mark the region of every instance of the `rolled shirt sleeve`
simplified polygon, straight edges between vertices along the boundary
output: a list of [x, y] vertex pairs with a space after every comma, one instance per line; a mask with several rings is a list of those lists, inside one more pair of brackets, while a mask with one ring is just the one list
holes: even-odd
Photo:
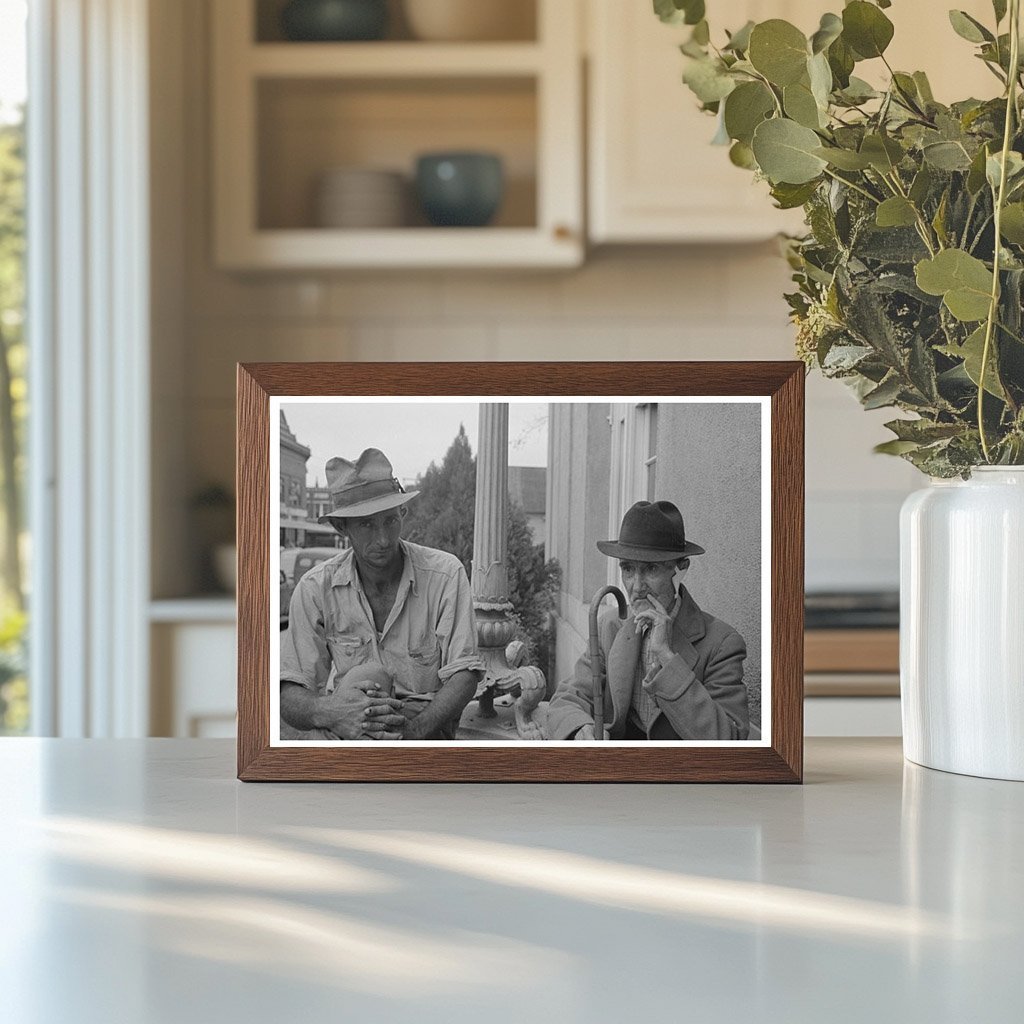
[[315, 693], [322, 693], [330, 674], [332, 661], [326, 638], [320, 590], [308, 574], [299, 581], [291, 598], [289, 609], [289, 626], [280, 636], [280, 681], [295, 683]]
[[486, 665], [478, 650], [476, 625], [470, 584], [464, 570], [459, 565], [458, 571], [454, 573], [443, 593], [437, 630], [442, 650], [441, 666], [438, 672], [439, 680], [443, 683], [460, 671], [473, 671], [477, 673], [478, 680], [483, 677]]

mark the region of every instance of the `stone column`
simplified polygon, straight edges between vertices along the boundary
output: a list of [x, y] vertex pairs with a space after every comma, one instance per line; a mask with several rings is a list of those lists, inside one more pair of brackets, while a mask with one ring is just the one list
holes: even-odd
[[495, 695], [517, 693], [516, 718], [518, 733], [525, 738], [541, 738], [539, 727], [532, 722], [532, 713], [544, 694], [544, 678], [538, 669], [509, 664], [506, 649], [514, 635], [514, 625], [508, 614], [514, 609], [509, 597], [507, 562], [508, 503], [508, 407], [506, 403], [481, 403], [479, 415], [479, 436], [477, 456], [472, 584], [479, 648], [486, 665], [486, 674], [478, 690], [480, 713], [489, 717], [494, 715], [493, 702]]

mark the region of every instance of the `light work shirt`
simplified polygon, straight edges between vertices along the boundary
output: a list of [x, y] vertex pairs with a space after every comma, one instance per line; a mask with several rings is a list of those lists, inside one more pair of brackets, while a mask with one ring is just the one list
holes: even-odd
[[394, 604], [382, 631], [378, 635], [369, 602], [361, 586], [351, 549], [315, 566], [301, 578], [291, 598], [288, 629], [281, 634], [280, 680], [296, 683], [319, 695], [326, 694], [329, 681], [368, 661], [380, 664], [394, 676], [396, 698], [429, 700], [454, 673], [472, 670], [481, 678], [486, 665], [478, 652], [471, 588], [462, 565], [455, 555], [402, 540], [403, 572]]

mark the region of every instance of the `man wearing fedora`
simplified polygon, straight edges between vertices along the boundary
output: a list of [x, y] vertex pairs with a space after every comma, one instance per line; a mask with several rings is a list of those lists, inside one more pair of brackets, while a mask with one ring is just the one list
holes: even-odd
[[291, 599], [288, 630], [281, 635], [280, 698], [281, 739], [453, 739], [460, 715], [472, 697], [486, 665], [478, 654], [470, 584], [460, 561], [452, 554], [408, 542], [400, 538], [407, 505], [419, 492], [405, 490], [393, 474], [391, 463], [380, 450], [369, 448], [354, 462], [335, 457], [325, 465], [333, 509], [319, 521], [329, 523], [347, 538], [350, 547], [307, 572], [298, 583]]
[[[624, 622], [610, 606], [604, 609], [598, 620], [599, 643], [606, 669], [603, 715], [612, 740], [744, 740], [750, 734], [747, 695], [743, 680], [744, 642], [735, 629], [699, 608], [681, 581], [692, 557], [705, 553], [703, 548], [687, 540], [679, 508], [667, 501], [640, 501], [625, 513], [617, 540], [598, 542], [599, 550], [617, 560], [630, 610]], [[579, 659], [572, 678], [560, 683], [548, 709], [547, 732], [550, 739], [594, 740], [592, 669], [589, 652]]]

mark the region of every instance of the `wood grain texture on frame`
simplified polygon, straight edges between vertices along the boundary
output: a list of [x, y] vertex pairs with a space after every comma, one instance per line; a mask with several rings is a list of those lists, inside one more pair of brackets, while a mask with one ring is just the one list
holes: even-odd
[[[499, 363], [299, 363], [245, 364], [238, 366], [238, 461], [237, 468], [239, 579], [238, 600], [238, 777], [244, 781], [575, 782], [798, 782], [802, 781], [803, 722], [803, 438], [804, 366], [795, 362]], [[503, 745], [348, 747], [270, 747], [269, 629], [270, 396], [345, 396], [562, 396], [763, 396], [771, 398], [771, 544], [772, 548], [771, 625], [771, 747], [650, 747]]]

